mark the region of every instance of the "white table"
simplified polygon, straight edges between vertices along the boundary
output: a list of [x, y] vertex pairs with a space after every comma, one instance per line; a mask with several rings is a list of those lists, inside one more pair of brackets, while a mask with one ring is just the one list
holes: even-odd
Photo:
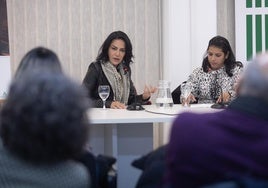
[[166, 123], [171, 124], [177, 114], [186, 111], [192, 111], [197, 113], [214, 112], [218, 110], [210, 108], [211, 104], [196, 104], [189, 107], [183, 107], [180, 105], [175, 105], [171, 108], [159, 108], [154, 105], [145, 106], [145, 111], [130, 111], [123, 109], [108, 109], [104, 110], [100, 108], [94, 108], [90, 110], [89, 115], [90, 120], [93, 125], [91, 131], [92, 133], [90, 143], [95, 154], [104, 154], [111, 155], [117, 158], [118, 188], [134, 187], [141, 172], [142, 171], [138, 170], [131, 166], [131, 162], [141, 156], [153, 150], [155, 145], [154, 142], [158, 134], [155, 134], [155, 127], [154, 123]]

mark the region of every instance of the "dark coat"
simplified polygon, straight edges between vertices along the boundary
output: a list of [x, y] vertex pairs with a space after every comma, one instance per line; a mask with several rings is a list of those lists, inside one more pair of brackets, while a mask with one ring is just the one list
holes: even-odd
[[268, 145], [268, 104], [261, 100], [249, 97], [239, 97], [232, 102], [226, 110], [220, 111], [215, 113], [197, 114], [187, 112], [179, 115], [174, 122], [169, 143], [133, 161], [132, 166], [142, 170], [142, 172], [137, 183], [136, 188], [153, 188], [157, 187], [172, 188], [182, 187], [207, 188], [264, 188], [268, 187], [268, 165], [267, 161], [268, 153], [266, 149]]
[[230, 180], [248, 176], [254, 178], [268, 180], [268, 151], [264, 148], [268, 148], [268, 104], [264, 101], [250, 97], [239, 97], [230, 104], [226, 110], [213, 113], [198, 114], [187, 112], [180, 114], [174, 121], [171, 131], [170, 140], [167, 146], [166, 155], [166, 172], [165, 176], [167, 185], [172, 185], [172, 187], [198, 187], [217, 182]]
[[141, 170], [142, 170], [142, 172], [136, 185], [136, 188], [154, 188], [158, 187], [161, 182], [163, 178], [164, 173], [165, 159], [164, 161], [165, 155], [166, 145], [164, 145], [141, 157], [137, 159], [132, 162], [132, 166]]
[[[103, 103], [98, 93], [98, 86], [101, 85], [109, 85], [110, 87], [111, 88], [111, 86], [109, 82], [102, 69], [100, 62], [92, 62], [89, 66], [85, 77], [83, 81], [83, 84], [86, 88], [88, 92], [88, 96], [92, 99], [93, 105], [95, 107], [102, 107]], [[131, 69], [128, 67], [126, 67], [126, 74], [129, 74], [130, 84], [130, 92], [127, 106], [133, 103], [136, 102], [142, 103], [142, 95], [137, 95], [136, 90], [133, 83], [131, 79]], [[106, 101], [106, 107], [110, 108], [112, 101], [113, 103], [114, 98], [114, 94], [112, 89], [110, 89], [110, 94], [107, 100]]]

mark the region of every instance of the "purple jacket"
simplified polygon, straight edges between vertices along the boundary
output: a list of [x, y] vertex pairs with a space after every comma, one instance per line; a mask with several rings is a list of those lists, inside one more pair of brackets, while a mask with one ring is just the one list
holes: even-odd
[[166, 162], [165, 185], [169, 185], [170, 187], [183, 188], [199, 187], [200, 186], [241, 177], [242, 176], [248, 176], [265, 179], [268, 179], [268, 104], [255, 98], [245, 97], [239, 97], [231, 103], [227, 109], [219, 112], [204, 114], [185, 113], [181, 114], [175, 119], [171, 132], [170, 141], [167, 147]]

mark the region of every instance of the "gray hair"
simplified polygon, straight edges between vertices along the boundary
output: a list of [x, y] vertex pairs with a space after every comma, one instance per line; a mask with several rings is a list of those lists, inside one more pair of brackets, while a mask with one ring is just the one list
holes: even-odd
[[268, 52], [260, 54], [259, 54], [250, 62], [248, 64], [243, 75], [242, 74], [242, 79], [239, 88], [239, 94], [242, 95], [249, 95], [255, 97], [257, 97], [263, 99], [268, 102]]

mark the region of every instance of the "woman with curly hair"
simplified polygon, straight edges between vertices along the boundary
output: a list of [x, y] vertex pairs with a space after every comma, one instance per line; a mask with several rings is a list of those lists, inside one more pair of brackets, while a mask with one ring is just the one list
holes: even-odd
[[[60, 63], [56, 55], [51, 51], [42, 47], [31, 50], [23, 59], [20, 66], [26, 69], [22, 71], [20, 67], [10, 87], [9, 92], [0, 114], [0, 187], [82, 187], [90, 187], [90, 176], [85, 166], [75, 161], [83, 152], [88, 139], [89, 131], [89, 122], [86, 113], [89, 106], [85, 91], [78, 84], [73, 82], [61, 73]], [[33, 65], [42, 64], [48, 68], [51, 61], [54, 61], [53, 66], [55, 71], [51, 71], [47, 68], [41, 68]]]

